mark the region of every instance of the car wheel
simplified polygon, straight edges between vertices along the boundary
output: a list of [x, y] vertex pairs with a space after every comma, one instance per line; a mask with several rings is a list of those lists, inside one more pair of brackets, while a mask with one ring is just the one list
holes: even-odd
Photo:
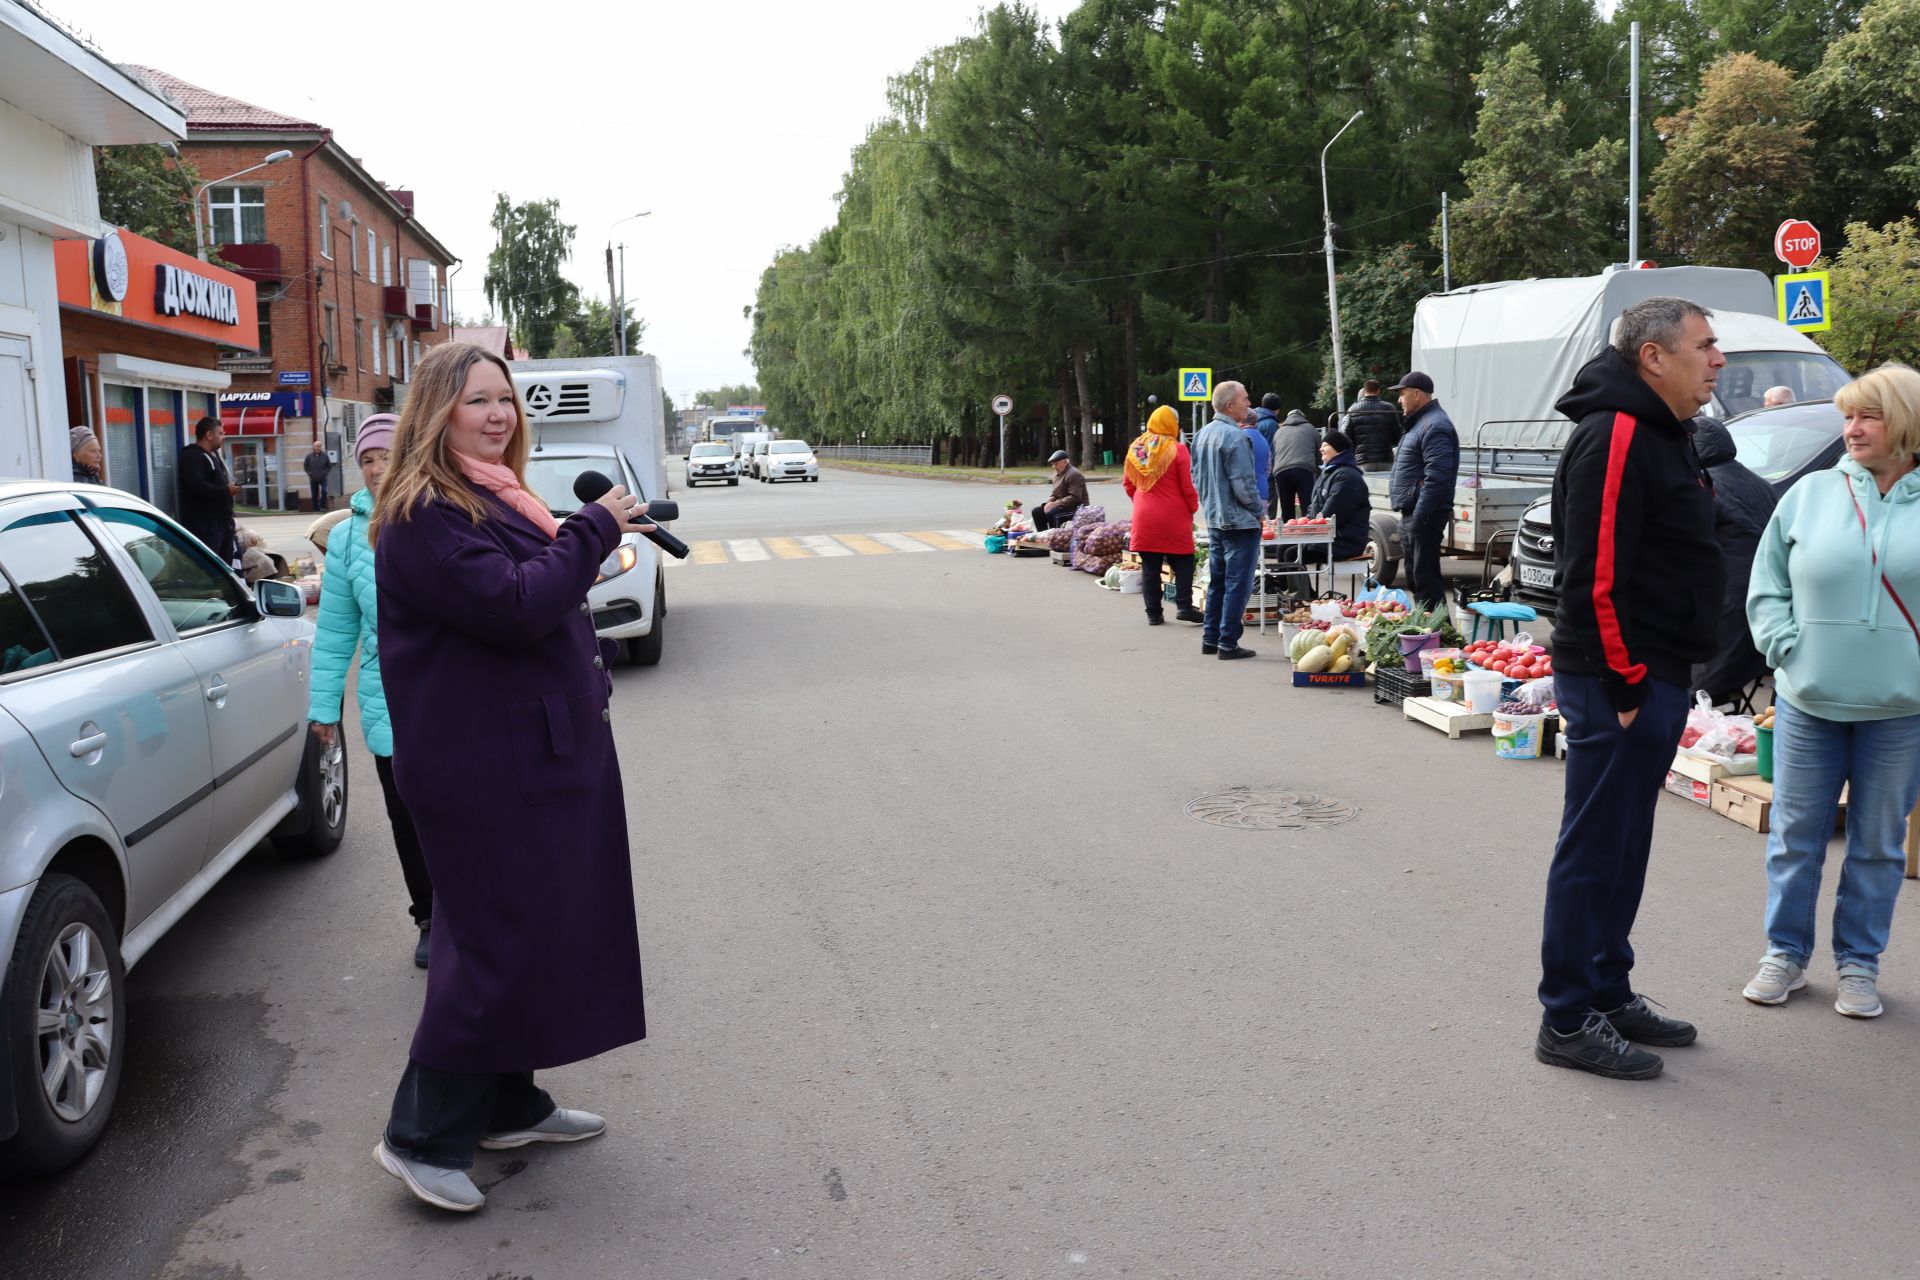
[[283, 853], [296, 858], [315, 858], [331, 853], [340, 845], [344, 834], [349, 794], [346, 759], [340, 729], [336, 728], [334, 744], [329, 748], [309, 731], [297, 784], [298, 800], [295, 816], [305, 821], [302, 828], [283, 835], [276, 833], [275, 844]]
[[116, 1096], [124, 1059], [124, 971], [114, 928], [101, 901], [85, 883], [68, 875], [43, 876], [27, 908], [0, 997], [0, 1050], [10, 1054], [18, 1127], [15, 1137], [0, 1145], [0, 1173], [43, 1174], [68, 1166], [91, 1150], [105, 1129]]
[[730, 486], [737, 486], [740, 481], [736, 478], [730, 478], [725, 482]]
[[648, 635], [634, 638], [628, 641], [630, 659], [634, 665], [646, 667], [657, 666], [663, 655], [666, 607], [663, 579], [657, 577], [652, 614], [652, 626]]

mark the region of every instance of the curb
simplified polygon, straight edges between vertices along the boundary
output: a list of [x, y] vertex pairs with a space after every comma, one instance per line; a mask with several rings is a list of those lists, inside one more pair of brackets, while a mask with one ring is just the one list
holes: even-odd
[[841, 468], [862, 473], [895, 476], [904, 478], [927, 479], [950, 483], [973, 483], [978, 484], [1035, 486], [1049, 484], [1046, 479], [1034, 477], [1021, 477], [1004, 479], [963, 474], [939, 475], [918, 471], [909, 471], [868, 464], [849, 466], [841, 462], [822, 460], [820, 466]]

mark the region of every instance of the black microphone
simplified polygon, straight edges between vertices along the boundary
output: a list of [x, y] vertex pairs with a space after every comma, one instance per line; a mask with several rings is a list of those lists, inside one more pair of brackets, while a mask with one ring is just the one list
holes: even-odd
[[[598, 471], [588, 470], [577, 475], [573, 485], [574, 495], [583, 505], [596, 502], [615, 486], [615, 481]], [[677, 559], [685, 559], [690, 553], [690, 546], [665, 529], [656, 527], [642, 535]], [[649, 520], [670, 520], [678, 517], [677, 503], [669, 500], [658, 500], [647, 504], [649, 509], [642, 519]]]

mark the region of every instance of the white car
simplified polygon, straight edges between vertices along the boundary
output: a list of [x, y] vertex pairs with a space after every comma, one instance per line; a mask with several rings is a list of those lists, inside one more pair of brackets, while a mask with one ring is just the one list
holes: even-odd
[[[118, 489], [37, 481], [0, 481], [0, 964], [0, 1174], [46, 1173], [77, 1161], [102, 1136], [129, 1056], [124, 974], [232, 868], [268, 836], [293, 857], [318, 857], [334, 851], [344, 834], [349, 794], [344, 752], [308, 732], [309, 668], [314, 631], [298, 586], [268, 579], [250, 589], [198, 541], [152, 506]], [[220, 939], [202, 933], [191, 946], [218, 952]]]
[[723, 442], [702, 442], [693, 444], [686, 460], [688, 488], [704, 483], [723, 481], [729, 485], [739, 485], [740, 467], [730, 444]]
[[819, 466], [811, 447], [804, 440], [782, 439], [767, 443], [765, 457], [757, 457], [761, 470], [760, 478], [766, 482], [795, 479], [817, 482], [819, 478]]
[[[641, 534], [627, 534], [603, 564], [586, 600], [598, 636], [626, 643], [631, 661], [640, 666], [657, 666], [663, 653], [666, 607], [661, 552]], [[599, 472], [644, 500], [666, 496], [648, 493], [637, 478], [637, 469], [612, 445], [588, 442], [543, 442], [528, 456], [527, 484], [560, 520], [574, 513], [583, 505], [573, 491], [576, 478], [587, 470]]]

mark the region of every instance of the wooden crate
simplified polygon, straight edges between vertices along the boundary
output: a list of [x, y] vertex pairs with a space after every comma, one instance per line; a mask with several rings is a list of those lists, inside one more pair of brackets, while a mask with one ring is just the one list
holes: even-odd
[[1450, 739], [1456, 739], [1467, 733], [1480, 732], [1491, 733], [1494, 717], [1493, 713], [1473, 713], [1460, 703], [1438, 701], [1430, 697], [1407, 698], [1402, 704], [1404, 717], [1445, 732]]

